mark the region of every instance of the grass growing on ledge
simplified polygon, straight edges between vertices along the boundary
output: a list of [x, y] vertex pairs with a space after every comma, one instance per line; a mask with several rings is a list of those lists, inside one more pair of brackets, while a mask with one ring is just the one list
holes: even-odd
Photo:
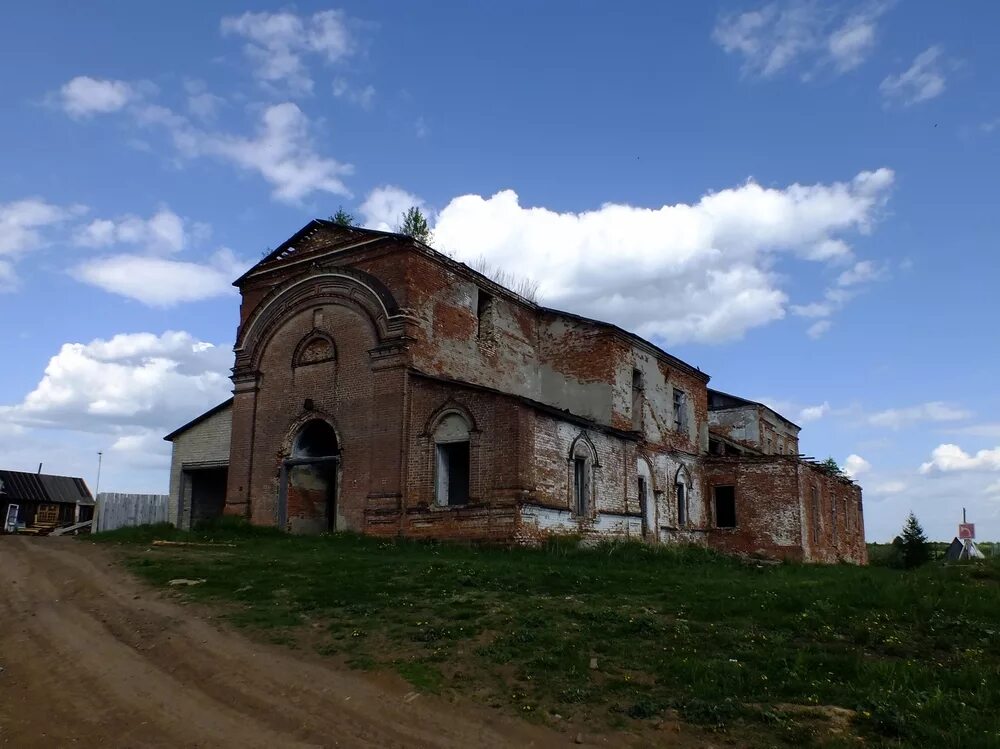
[[[166, 526], [126, 529], [92, 537], [95, 542], [122, 544], [131, 570], [161, 587], [174, 578], [205, 578], [205, 583], [177, 593], [194, 600], [220, 604], [232, 623], [262, 631], [273, 640], [346, 658], [355, 668], [393, 668], [423, 691], [460, 694], [545, 721], [555, 714], [599, 727], [642, 727], [667, 718], [707, 726], [750, 746], [857, 746], [857, 735], [873, 746], [1000, 747], [1000, 564], [932, 565], [910, 572], [879, 568], [748, 565], [698, 549], [611, 543], [584, 550], [564, 541], [538, 550], [474, 549], [455, 545], [380, 540], [350, 535], [299, 537], [231, 524], [186, 534]], [[149, 547], [155, 538], [236, 543], [237, 547]], [[841, 732], [829, 716], [840, 715]]]

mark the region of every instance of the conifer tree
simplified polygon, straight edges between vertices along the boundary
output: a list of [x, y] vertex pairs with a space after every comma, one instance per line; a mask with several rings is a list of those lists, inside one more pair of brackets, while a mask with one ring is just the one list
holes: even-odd
[[930, 548], [927, 537], [915, 515], [911, 512], [908, 516], [900, 536], [900, 549], [902, 557], [902, 563], [905, 568], [914, 568], [927, 562], [930, 558]]
[[408, 236], [425, 244], [430, 244], [432, 240], [432, 235], [426, 218], [417, 206], [411, 206], [402, 216], [402, 222], [396, 228], [397, 232]]
[[344, 210], [343, 206], [339, 206], [337, 211], [334, 215], [330, 217], [331, 221], [341, 226], [347, 227], [351, 227], [355, 226], [355, 219], [353, 215]]

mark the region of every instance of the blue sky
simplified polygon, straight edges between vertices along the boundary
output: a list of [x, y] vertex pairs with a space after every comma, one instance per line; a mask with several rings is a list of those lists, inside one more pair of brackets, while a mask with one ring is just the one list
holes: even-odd
[[950, 538], [965, 505], [984, 538], [1000, 538], [1000, 394], [998, 390], [996, 174], [1000, 171], [1000, 52], [993, 38], [1000, 12], [994, 3], [886, 2], [813, 3], [778, 1], [771, 3], [389, 3], [177, 3], [170, 5], [35, 2], [10, 9], [0, 34], [9, 64], [0, 71], [5, 113], [0, 122], [0, 346], [0, 451], [3, 467], [84, 475], [93, 486], [98, 449], [105, 455], [101, 489], [166, 491], [169, 454], [161, 435], [225, 397], [238, 304], [229, 283], [245, 266], [309, 221], [343, 206], [370, 227], [391, 227], [402, 209], [416, 202], [432, 217], [437, 246], [460, 259], [501, 265], [540, 282], [543, 303], [619, 322], [709, 372], [717, 388], [766, 401], [803, 426], [802, 451], [849, 465], [864, 488], [869, 538], [889, 539], [912, 508], [935, 538]]

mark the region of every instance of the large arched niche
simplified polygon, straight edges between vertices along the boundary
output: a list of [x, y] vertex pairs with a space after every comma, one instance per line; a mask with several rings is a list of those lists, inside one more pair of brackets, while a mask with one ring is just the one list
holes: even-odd
[[403, 335], [403, 318], [391, 292], [374, 276], [352, 269], [337, 269], [290, 281], [274, 290], [261, 301], [241, 328], [235, 348], [237, 369], [256, 368], [269, 341], [288, 319], [310, 308], [341, 306], [355, 311], [370, 328], [377, 344]]

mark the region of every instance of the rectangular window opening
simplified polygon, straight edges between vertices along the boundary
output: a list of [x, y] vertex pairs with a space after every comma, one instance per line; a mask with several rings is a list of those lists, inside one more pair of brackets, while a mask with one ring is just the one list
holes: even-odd
[[643, 380], [641, 371], [637, 369], [633, 369], [632, 376], [632, 428], [637, 431], [642, 429], [642, 413], [643, 405], [642, 401], [643, 385]]
[[686, 400], [684, 391], [675, 388], [673, 391], [673, 406], [674, 424], [675, 430], [681, 432], [686, 431], [687, 427]]
[[446, 506], [466, 505], [469, 500], [470, 458], [470, 442], [453, 442], [437, 444], [438, 471], [437, 484], [437, 500], [439, 505]]
[[688, 521], [687, 516], [686, 493], [686, 488], [683, 483], [676, 484], [677, 508], [677, 522], [679, 527], [683, 527], [686, 526]]
[[642, 524], [643, 532], [646, 533], [649, 531], [647, 502], [646, 489], [646, 482], [645, 477], [640, 475], [638, 478], [638, 493], [640, 513], [642, 517]]
[[732, 486], [717, 486], [713, 488], [715, 507], [716, 527], [721, 528], [736, 528], [735, 488]]
[[489, 316], [495, 297], [479, 288], [477, 298], [477, 336], [481, 337], [484, 333], [486, 329], [486, 325], [489, 321]]
[[587, 460], [584, 458], [574, 458], [574, 503], [577, 514], [583, 515], [587, 514], [588, 509], [587, 494]]

